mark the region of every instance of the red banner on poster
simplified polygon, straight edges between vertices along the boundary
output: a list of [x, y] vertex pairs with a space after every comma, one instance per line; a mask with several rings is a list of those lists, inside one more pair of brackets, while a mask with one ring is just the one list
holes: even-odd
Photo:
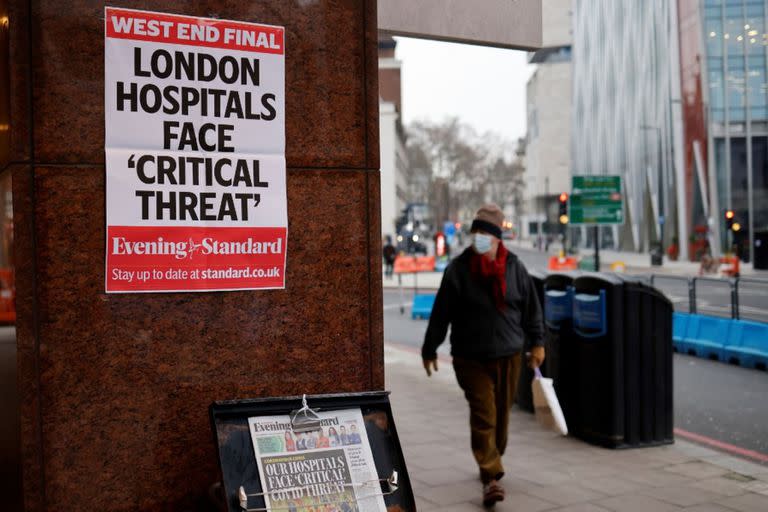
[[109, 265], [107, 269], [107, 286], [114, 291], [154, 291], [171, 289], [195, 291], [202, 290], [228, 290], [284, 287], [284, 266], [286, 242], [286, 228], [219, 228], [214, 230], [190, 227], [159, 227], [109, 226], [108, 231]]
[[280, 27], [241, 22], [117, 8], [109, 8], [105, 9], [106, 23], [106, 36], [112, 38], [151, 41], [173, 44], [279, 54], [283, 53], [284, 28]]

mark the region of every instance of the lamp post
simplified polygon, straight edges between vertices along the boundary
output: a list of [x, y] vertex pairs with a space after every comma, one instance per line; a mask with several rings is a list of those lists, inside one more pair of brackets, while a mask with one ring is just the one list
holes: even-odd
[[[666, 221], [665, 214], [665, 197], [664, 190], [665, 182], [663, 174], [663, 167], [661, 163], [661, 128], [657, 126], [641, 125], [640, 130], [655, 130], [657, 133], [657, 163], [658, 167], [657, 171], [658, 191], [658, 196], [659, 218], [657, 219], [659, 226], [659, 238], [660, 246], [663, 253], [664, 242], [664, 225]], [[663, 261], [663, 254], [662, 255], [662, 263]]]

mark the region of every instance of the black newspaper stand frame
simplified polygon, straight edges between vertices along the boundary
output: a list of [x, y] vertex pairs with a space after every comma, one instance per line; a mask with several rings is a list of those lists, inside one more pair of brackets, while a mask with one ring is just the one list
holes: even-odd
[[[220, 465], [223, 488], [227, 510], [231, 512], [241, 512], [238, 490], [243, 485], [247, 494], [258, 494], [262, 492], [257, 463], [247, 418], [260, 416], [289, 415], [302, 406], [302, 396], [222, 401], [214, 402], [210, 407], [210, 417]], [[396, 470], [398, 479], [398, 491], [383, 497], [387, 510], [415, 511], [416, 507], [412, 489], [389, 401], [389, 392], [379, 391], [347, 394], [307, 395], [306, 399], [310, 408], [319, 412], [360, 408], [365, 422], [366, 431], [379, 479], [388, 479]], [[249, 499], [249, 508], [265, 509], [264, 498], [256, 496]]]

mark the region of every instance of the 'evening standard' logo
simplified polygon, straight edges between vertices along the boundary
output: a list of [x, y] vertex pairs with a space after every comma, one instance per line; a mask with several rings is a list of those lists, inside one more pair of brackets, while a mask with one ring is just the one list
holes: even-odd
[[204, 238], [198, 242], [191, 238], [186, 241], [169, 241], [161, 237], [151, 240], [130, 240], [121, 236], [114, 236], [111, 241], [112, 255], [150, 255], [173, 256], [178, 260], [193, 259], [195, 254], [210, 255], [240, 255], [283, 254], [283, 238], [279, 237], [266, 241], [255, 241], [250, 237], [241, 241], [220, 241], [210, 237]]

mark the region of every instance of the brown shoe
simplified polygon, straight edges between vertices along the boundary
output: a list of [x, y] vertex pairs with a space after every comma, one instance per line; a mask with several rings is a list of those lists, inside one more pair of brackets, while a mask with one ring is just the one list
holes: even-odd
[[503, 501], [505, 496], [505, 491], [496, 480], [491, 480], [490, 482], [484, 485], [483, 492], [483, 506], [489, 508], [494, 506], [496, 502]]

